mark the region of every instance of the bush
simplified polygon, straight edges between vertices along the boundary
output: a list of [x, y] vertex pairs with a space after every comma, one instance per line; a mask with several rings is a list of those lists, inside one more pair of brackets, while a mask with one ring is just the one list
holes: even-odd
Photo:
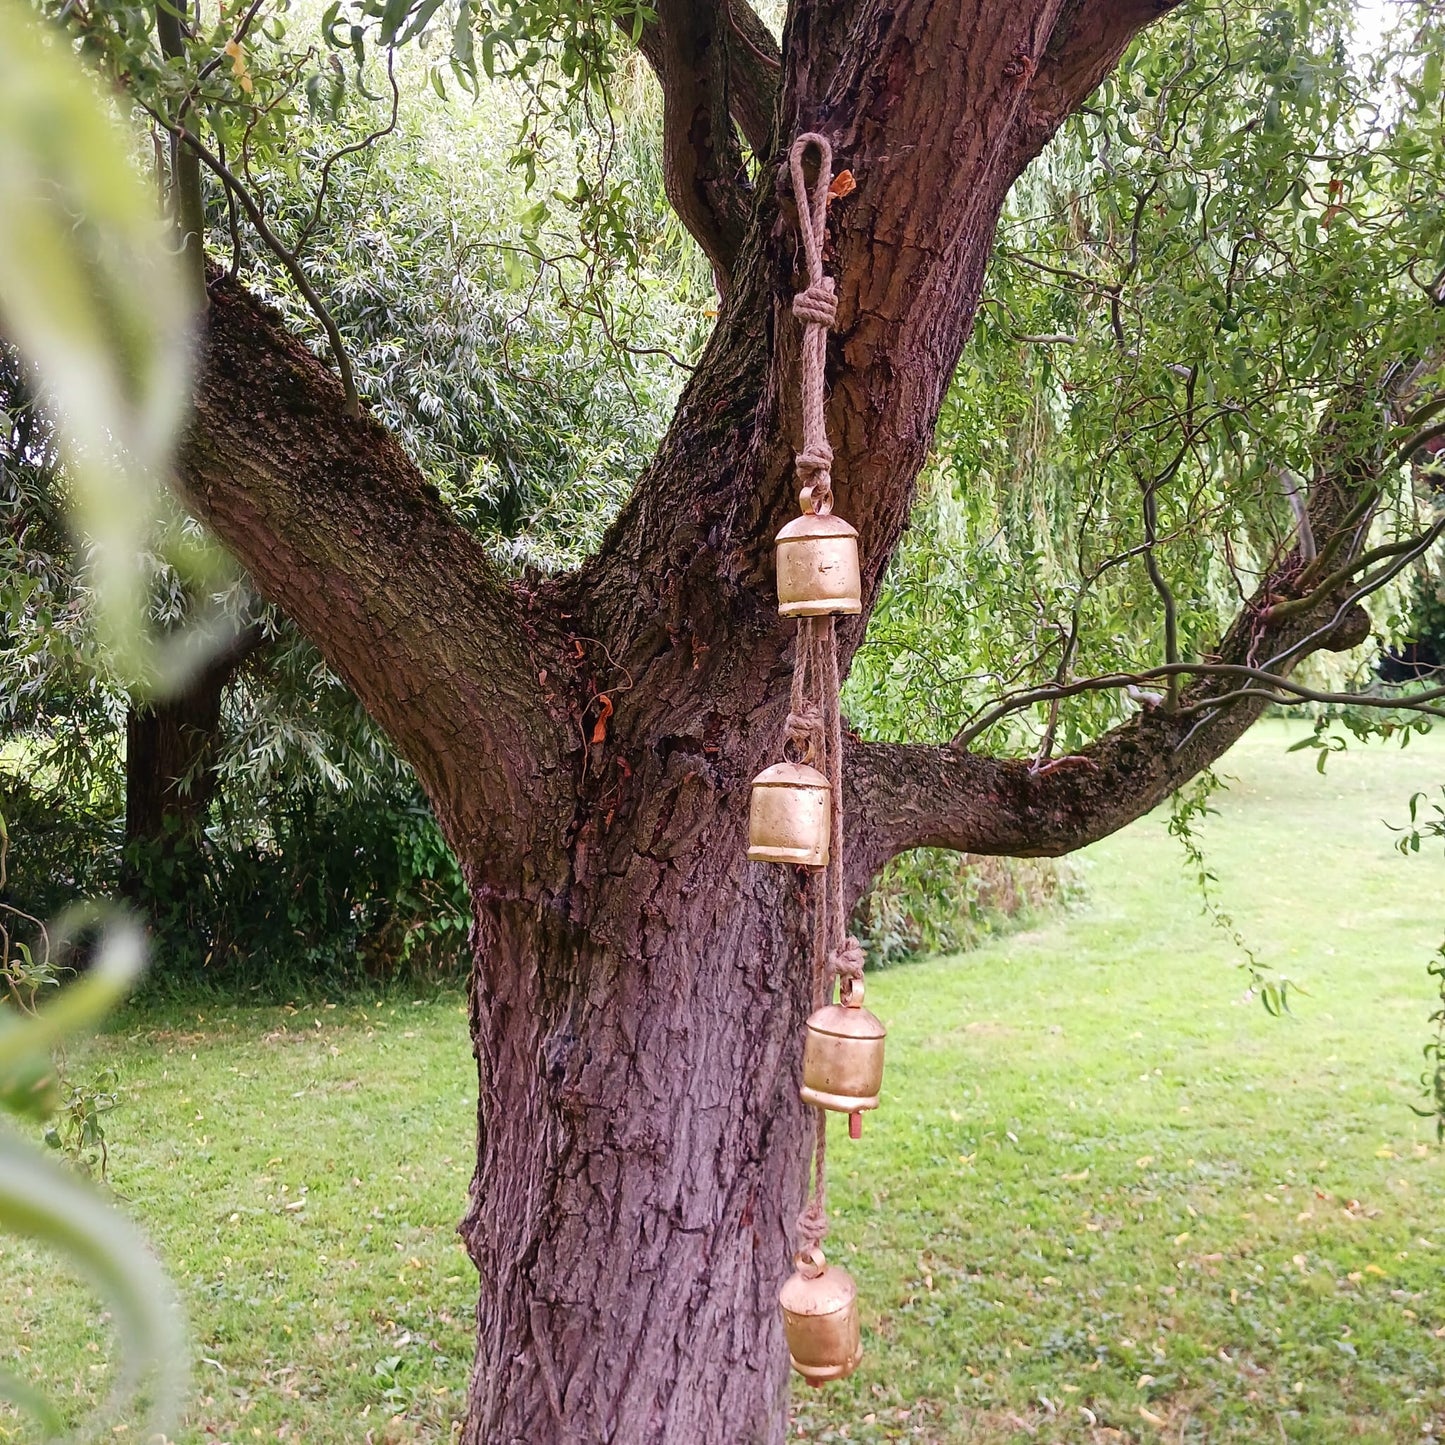
[[248, 990], [276, 1000], [396, 982], [432, 982], [466, 973], [470, 912], [465, 883], [423, 799], [410, 781], [391, 792], [365, 797], [318, 788], [282, 792], [239, 836], [213, 826], [195, 840], [178, 837], [122, 848], [120, 820], [96, 815], [63, 795], [42, 792], [0, 771], [0, 816], [7, 818], [11, 840], [9, 877], [3, 902], [38, 919], [48, 919], [77, 898], [123, 893], [150, 924], [152, 960], [145, 987], [151, 991]]
[[470, 912], [461, 875], [424, 802], [415, 794], [362, 800], [317, 789], [287, 794], [269, 812], [265, 828], [247, 840], [228, 844], [213, 837], [130, 846], [125, 857], [126, 891], [143, 902], [154, 931], [153, 986], [215, 986], [231, 993], [244, 989], [279, 999], [404, 979], [411, 982], [453, 977], [466, 966]]
[[1028, 924], [1049, 908], [1058, 907], [1077, 895], [1078, 885], [1067, 866], [1050, 859], [1014, 859], [962, 854], [936, 849], [916, 849], [899, 857], [886, 866], [857, 910], [856, 927], [870, 967], [889, 966], [915, 957], [968, 950], [987, 938]]

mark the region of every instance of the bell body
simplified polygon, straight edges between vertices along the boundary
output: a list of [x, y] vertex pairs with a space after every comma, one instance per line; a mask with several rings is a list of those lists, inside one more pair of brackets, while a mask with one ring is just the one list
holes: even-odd
[[878, 1018], [864, 1007], [829, 1004], [813, 1013], [806, 1023], [801, 1099], [815, 1107], [850, 1114], [878, 1108], [883, 1073], [885, 1030]]
[[806, 513], [783, 526], [776, 539], [776, 571], [780, 614], [786, 618], [861, 613], [861, 588], [856, 530], [841, 518], [828, 514]]
[[[809, 1383], [816, 1386], [851, 1375], [862, 1359], [862, 1349], [856, 1286], [848, 1272], [837, 1266], [825, 1266], [814, 1275], [803, 1258], [779, 1293], [791, 1364]], [[821, 1251], [812, 1251], [813, 1257], [821, 1263]]]
[[812, 868], [822, 868], [828, 864], [831, 823], [831, 789], [827, 777], [807, 765], [783, 762], [767, 768], [753, 780], [751, 791], [748, 858], [752, 861], [792, 864]]

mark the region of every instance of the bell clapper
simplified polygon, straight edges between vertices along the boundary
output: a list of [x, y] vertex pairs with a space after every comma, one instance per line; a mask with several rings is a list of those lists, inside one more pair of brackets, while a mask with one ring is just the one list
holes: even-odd
[[863, 1118], [861, 1112], [855, 1111], [849, 1115], [849, 1139], [856, 1140], [861, 1139]]

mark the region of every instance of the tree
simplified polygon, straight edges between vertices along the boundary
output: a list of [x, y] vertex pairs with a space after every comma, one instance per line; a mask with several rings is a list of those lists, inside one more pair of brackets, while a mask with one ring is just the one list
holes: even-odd
[[[821, 129], [857, 188], [831, 208], [828, 259], [841, 299], [827, 367], [837, 506], [861, 531], [866, 613], [838, 627], [843, 666], [851, 662], [906, 524], [947, 391], [978, 308], [998, 218], [1013, 184], [1168, 3], [794, 3], [779, 46], [743, 0], [691, 5], [661, 0], [654, 11], [616, 13], [661, 80], [667, 195], [712, 265], [721, 297], [716, 324], [660, 444], [596, 552], [570, 573], [507, 575], [457, 522], [384, 426], [365, 413], [345, 365], [339, 380], [233, 279], [211, 278], [202, 372], [178, 466], [181, 495], [348, 682], [425, 786], [468, 881], [475, 909], [471, 1031], [479, 1069], [478, 1163], [461, 1232], [482, 1279], [466, 1440], [779, 1441], [786, 1366], [775, 1302], [804, 1181], [806, 1114], [796, 1095], [800, 1030], [809, 1002], [799, 878], [743, 861], [749, 779], [778, 755], [794, 632], [774, 611], [770, 541], [795, 508], [798, 259], [793, 211], [778, 165], [793, 134]], [[1159, 689], [1073, 753], [1012, 757], [976, 750], [977, 725], [935, 744], [849, 741], [845, 759], [851, 899], [887, 859], [919, 844], [1029, 857], [1067, 853], [1136, 819], [1216, 758], [1289, 686], [1292, 669], [1313, 654], [1356, 646], [1370, 630], [1355, 593], [1378, 556], [1366, 524], [1383, 489], [1399, 412], [1394, 372], [1363, 364], [1342, 374], [1334, 403], [1291, 459], [1308, 458], [1307, 502], [1218, 636], [1196, 646], [1157, 567], [1159, 478], [1112, 512], [1165, 617], [1164, 662], [1100, 680], [1061, 673], [1006, 712], [1129, 684]], [[521, 75], [546, 72], [576, 106], [588, 90], [555, 78], [599, 74], [610, 41], [568, 6], [490, 10], [477, 22], [488, 70], [509, 50]], [[178, 146], [199, 155], [258, 228], [271, 226], [256, 196], [191, 122], [199, 93], [215, 132], [236, 138], [243, 101], [181, 80], [151, 106]], [[437, 6], [365, 8], [385, 44], [423, 28]], [[253, 86], [239, 37], [196, 34]], [[287, 271], [309, 300], [318, 288], [298, 262]], [[323, 323], [335, 361], [345, 349], [335, 325]], [[464, 6], [457, 50], [472, 53]]]

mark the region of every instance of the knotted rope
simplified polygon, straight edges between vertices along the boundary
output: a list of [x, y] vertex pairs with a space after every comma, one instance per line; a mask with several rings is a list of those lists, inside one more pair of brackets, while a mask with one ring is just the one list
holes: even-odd
[[[824, 515], [832, 508], [831, 464], [834, 456], [827, 440], [824, 407], [824, 375], [827, 333], [836, 318], [835, 281], [824, 273], [823, 257], [829, 190], [832, 180], [832, 154], [829, 140], [816, 133], [804, 133], [795, 140], [790, 152], [790, 168], [806, 262], [807, 286], [793, 297], [792, 312], [803, 327], [801, 354], [803, 447], [794, 457], [804, 508]], [[803, 169], [804, 156], [811, 146], [819, 152], [817, 179], [810, 194]]]
[[[829, 865], [813, 876], [813, 1009], [821, 1008], [831, 997], [835, 979], [842, 981], [842, 1000], [849, 1000], [863, 974], [863, 952], [857, 940], [848, 936], [843, 877], [845, 842], [842, 796], [842, 734], [839, 698], [840, 680], [834, 617], [800, 618], [787, 729], [789, 744], [829, 779], [831, 803]], [[803, 327], [801, 383], [803, 447], [794, 457], [803, 509], [826, 515], [832, 508], [831, 449], [827, 441], [824, 407], [824, 374], [827, 334], [836, 317], [835, 283], [823, 270], [823, 251], [832, 168], [832, 148], [824, 136], [809, 132], [796, 138], [790, 152], [790, 167], [806, 264], [807, 285], [793, 297], [792, 311]], [[812, 1194], [797, 1220], [799, 1268], [820, 1269], [813, 1252], [827, 1233], [826, 1188], [826, 1110], [816, 1109]], [[802, 164], [809, 147], [819, 151], [818, 176], [810, 193]]]

